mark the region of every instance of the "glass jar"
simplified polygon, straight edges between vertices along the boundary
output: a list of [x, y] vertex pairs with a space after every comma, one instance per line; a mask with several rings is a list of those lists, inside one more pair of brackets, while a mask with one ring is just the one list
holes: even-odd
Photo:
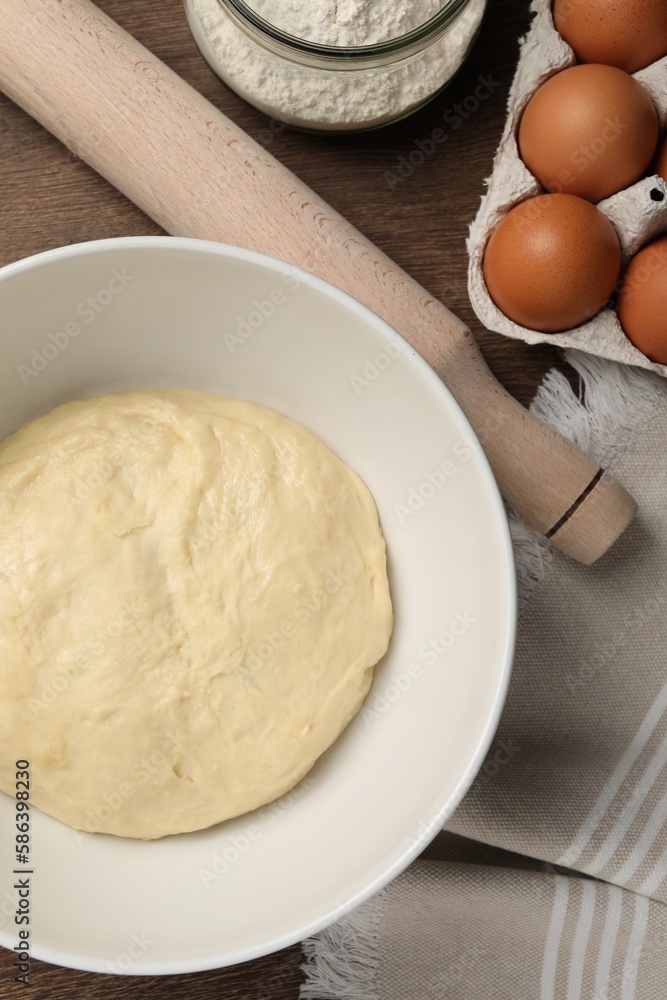
[[[432, 99], [451, 80], [468, 54], [480, 27], [487, 0], [446, 0], [428, 20], [402, 35], [363, 45], [332, 45], [297, 37], [284, 30], [286, 4], [282, 12], [283, 27], [265, 21], [252, 6], [262, 9], [261, 0], [184, 0], [189, 23], [198, 47], [213, 69], [230, 88], [269, 117], [290, 126], [310, 130], [362, 131], [380, 127], [408, 116]], [[376, 30], [382, 5], [378, 0], [368, 0], [368, 13], [375, 17]], [[396, 19], [397, 0], [392, 0], [386, 9]], [[303, 0], [304, 11], [314, 0]]]

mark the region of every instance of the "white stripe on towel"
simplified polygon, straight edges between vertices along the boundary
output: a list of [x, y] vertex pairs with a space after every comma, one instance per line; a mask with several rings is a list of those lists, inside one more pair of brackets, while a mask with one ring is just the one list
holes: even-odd
[[581, 880], [581, 907], [575, 931], [568, 975], [567, 1000], [581, 1000], [583, 993], [582, 989], [584, 968], [596, 902], [596, 885], [593, 881]]
[[[636, 789], [631, 800], [623, 810], [601, 846], [597, 854], [586, 870], [597, 875], [614, 855], [633, 822], [651, 789], [667, 764], [667, 736], [663, 741], [642, 774], [637, 783]], [[617, 880], [622, 883], [626, 880], [619, 875]], [[665, 805], [662, 809], [663, 823], [665, 815]], [[637, 860], [640, 864], [644, 854]], [[647, 825], [653, 821], [653, 815]]]
[[[641, 835], [625, 862], [615, 877], [615, 880], [623, 884], [633, 876], [664, 829], [667, 818], [667, 791], [655, 807], [645, 825]], [[665, 874], [663, 870], [663, 879]]]
[[558, 864], [569, 867], [577, 860], [591, 839], [632, 768], [646, 746], [667, 708], [667, 683], [658, 695], [631, 743], [621, 758], [594, 805], [581, 825], [570, 846], [560, 858]]
[[622, 976], [622, 989], [621, 996], [622, 1000], [634, 1000], [638, 968], [648, 923], [649, 901], [644, 896], [635, 895], [635, 915], [628, 945]]
[[660, 887], [667, 877], [667, 845], [655, 865], [652, 871], [639, 888], [639, 892], [649, 896], [653, 895]]
[[617, 938], [620, 926], [624, 895], [624, 891], [616, 886], [609, 886], [607, 893], [607, 908], [604, 925], [599, 947], [599, 952], [596, 970], [594, 990], [595, 1000], [608, 997], [609, 980], [612, 964], [615, 955]]
[[570, 878], [566, 876], [556, 876], [555, 894], [550, 924], [545, 945], [541, 978], [540, 1000], [553, 1000], [555, 993], [556, 971], [561, 939], [568, 905], [569, 887]]

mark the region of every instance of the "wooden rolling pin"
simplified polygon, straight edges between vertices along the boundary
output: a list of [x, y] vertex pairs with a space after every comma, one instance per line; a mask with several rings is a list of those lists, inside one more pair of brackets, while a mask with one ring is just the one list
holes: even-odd
[[503, 496], [562, 551], [582, 562], [591, 563], [604, 553], [625, 528], [637, 509], [625, 490], [595, 463], [532, 416], [494, 380], [466, 326], [273, 157], [88, 0], [3, 0], [0, 4], [0, 86], [5, 93], [133, 201], [169, 233], [230, 243], [260, 251], [300, 266], [332, 282], [372, 309], [404, 336], [440, 375], [470, 420], [486, 452]]

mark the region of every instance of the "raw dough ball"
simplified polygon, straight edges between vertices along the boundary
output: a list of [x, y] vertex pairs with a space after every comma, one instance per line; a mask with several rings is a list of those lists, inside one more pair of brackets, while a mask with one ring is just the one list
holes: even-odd
[[191, 390], [131, 392], [63, 405], [0, 444], [0, 788], [13, 795], [15, 759], [30, 759], [32, 803], [75, 828], [146, 839], [203, 828], [266, 804], [292, 787], [337, 737], [359, 709], [371, 683], [373, 667], [387, 649], [393, 623], [384, 544], [373, 499], [361, 479], [309, 431], [267, 408]]

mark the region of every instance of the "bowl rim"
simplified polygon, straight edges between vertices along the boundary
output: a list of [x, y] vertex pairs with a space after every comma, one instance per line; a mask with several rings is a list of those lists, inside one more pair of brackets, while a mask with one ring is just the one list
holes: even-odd
[[[389, 866], [341, 905], [298, 927], [293, 927], [254, 947], [247, 947], [232, 958], [221, 953], [208, 959], [175, 959], [168, 964], [163, 961], [136, 961], [129, 971], [115, 970], [114, 974], [134, 976], [179, 975], [231, 966], [277, 952], [319, 932], [341, 917], [341, 909], [347, 914], [375, 895], [406, 869], [437, 835], [462, 801], [482, 766], [497, 730], [508, 694], [515, 651], [518, 621], [517, 584], [512, 541], [504, 504], [486, 454], [480, 444], [474, 457], [493, 516], [501, 552], [508, 614], [504, 626], [504, 641], [498, 645], [496, 691], [476, 748], [452, 794]], [[123, 248], [208, 254], [261, 266], [283, 274], [296, 274], [303, 283], [355, 313], [382, 336], [383, 340], [401, 347], [404, 359], [426, 383], [443, 396], [473, 440], [479, 440], [464, 411], [445, 383], [409, 342], [375, 312], [332, 283], [296, 265], [269, 255], [229, 244], [191, 238], [159, 235], [114, 237], [76, 243], [40, 252], [0, 267], [0, 285], [18, 275], [25, 274], [54, 262]], [[100, 969], [88, 958], [33, 942], [31, 948], [34, 958], [64, 967], [99, 973]]]

